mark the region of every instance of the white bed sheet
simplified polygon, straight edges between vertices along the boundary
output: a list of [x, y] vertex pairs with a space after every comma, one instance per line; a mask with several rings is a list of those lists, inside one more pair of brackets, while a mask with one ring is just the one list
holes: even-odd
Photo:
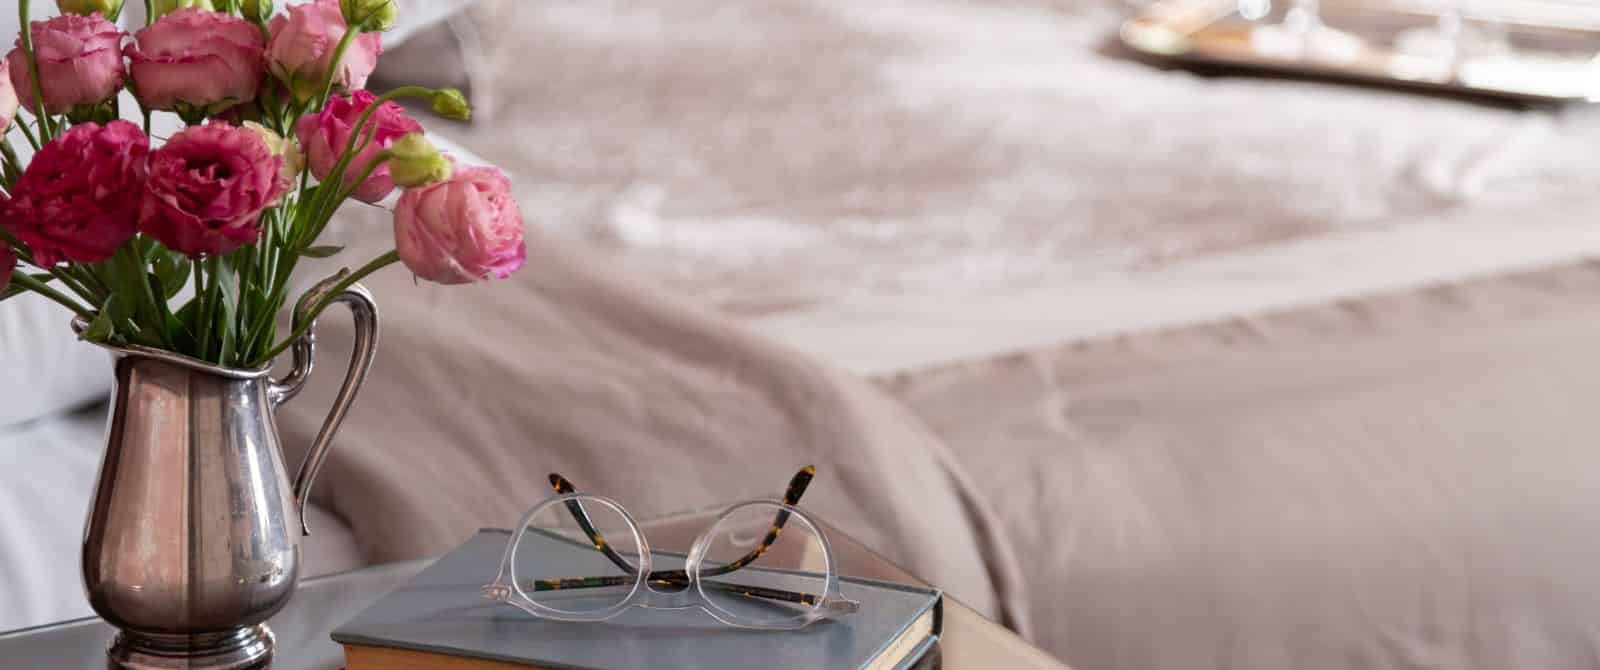
[[[105, 407], [98, 404], [51, 418], [0, 429], [0, 602], [0, 632], [92, 615], [80, 586], [79, 553], [83, 525], [103, 449]], [[351, 529], [343, 520], [314, 506], [308, 513], [314, 535], [306, 539], [307, 576], [349, 569], [361, 565]]]

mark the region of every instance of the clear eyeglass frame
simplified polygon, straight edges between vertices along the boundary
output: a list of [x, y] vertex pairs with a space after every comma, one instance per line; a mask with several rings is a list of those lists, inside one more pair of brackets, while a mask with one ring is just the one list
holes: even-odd
[[[483, 587], [484, 597], [513, 606], [540, 618], [571, 622], [596, 622], [612, 619], [635, 607], [662, 610], [700, 609], [727, 626], [765, 630], [794, 630], [859, 611], [860, 604], [842, 595], [837, 565], [829, 539], [806, 513], [795, 506], [814, 472], [810, 465], [795, 476], [784, 499], [756, 499], [734, 504], [717, 516], [694, 541], [680, 570], [655, 571], [652, 551], [636, 520], [617, 502], [606, 497], [577, 493], [559, 474], [549, 477], [559, 493], [533, 506], [513, 530], [493, 582]], [[608, 552], [611, 561], [626, 568], [627, 574], [607, 578], [579, 577], [556, 579], [534, 579], [518, 575], [515, 557], [521, 543], [536, 520], [556, 506], [564, 506], [572, 513], [599, 551], [611, 546], [592, 526], [587, 511], [600, 508], [621, 522], [636, 551], [636, 566]], [[820, 592], [800, 592], [706, 580], [706, 576], [738, 575], [738, 570], [757, 561], [787, 523], [796, 523], [817, 540], [822, 566]], [[771, 530], [759, 548], [739, 560], [709, 568], [707, 563], [716, 530], [729, 518], [759, 510], [771, 512], [775, 519]], [[611, 606], [591, 611], [569, 611], [548, 606], [532, 598], [523, 585], [550, 586], [554, 589], [584, 588], [603, 578], [608, 586], [628, 586], [627, 594]], [[719, 593], [720, 597], [758, 598], [803, 605], [789, 617], [758, 619], [723, 606], [708, 591]], [[666, 591], [651, 587], [651, 583], [672, 587]], [[731, 570], [725, 566], [737, 563]]]

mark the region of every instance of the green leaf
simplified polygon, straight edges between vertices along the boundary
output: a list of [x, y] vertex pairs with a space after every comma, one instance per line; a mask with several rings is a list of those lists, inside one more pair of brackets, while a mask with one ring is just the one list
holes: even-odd
[[135, 250], [143, 265], [149, 265], [156, 261], [159, 256], [163, 255], [163, 249], [155, 239], [141, 236], [134, 239]]
[[217, 361], [223, 365], [234, 365], [233, 359], [237, 337], [237, 325], [236, 312], [238, 301], [238, 292], [236, 277], [232, 271], [225, 269], [219, 273], [218, 282], [222, 294], [221, 305], [223, 309], [218, 313], [217, 327], [214, 332], [221, 347]]
[[191, 263], [189, 259], [181, 254], [174, 252], [157, 253], [153, 266], [153, 276], [165, 290], [161, 294], [164, 299], [169, 300], [176, 296], [187, 283], [191, 270]]
[[191, 341], [194, 339], [194, 334], [197, 330], [197, 320], [200, 309], [200, 300], [198, 297], [191, 300], [186, 304], [175, 314], [175, 318], [181, 323], [185, 331], [189, 333]]
[[80, 335], [81, 339], [92, 342], [105, 343], [110, 341], [115, 335], [112, 312], [118, 301], [116, 295], [109, 296], [97, 315], [90, 323], [88, 328]]
[[134, 308], [126, 299], [118, 299], [118, 295], [114, 294], [109, 296], [100, 311], [100, 315], [105, 315], [115, 323], [120, 323], [133, 320]]
[[[161, 322], [160, 326], [162, 339], [167, 346], [185, 354], [187, 350], [179, 348], [179, 342], [184, 340], [186, 325], [170, 311], [170, 306], [167, 301], [175, 291], [168, 287], [158, 274], [151, 273], [148, 278], [158, 296], [166, 296], [166, 298], [157, 300], [156, 305]], [[188, 334], [187, 341], [192, 342], [194, 337]], [[178, 281], [187, 281], [187, 276]]]
[[313, 258], [326, 258], [338, 254], [346, 247], [334, 245], [324, 245], [322, 246], [313, 246], [305, 249], [300, 252], [301, 256]]

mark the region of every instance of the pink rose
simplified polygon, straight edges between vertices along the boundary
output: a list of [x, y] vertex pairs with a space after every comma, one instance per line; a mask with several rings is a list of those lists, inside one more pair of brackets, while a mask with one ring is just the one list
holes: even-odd
[[[85, 16], [69, 14], [55, 17], [43, 22], [32, 22], [30, 31], [46, 112], [64, 114], [76, 105], [101, 102], [113, 96], [123, 85], [124, 73], [121, 43], [125, 33], [99, 14]], [[23, 106], [30, 110], [36, 109], [27, 60], [20, 47], [21, 39], [19, 35], [15, 48], [7, 56], [9, 77]]]
[[[359, 90], [346, 97], [331, 97], [322, 113], [302, 116], [296, 129], [297, 138], [306, 154], [309, 168], [319, 180], [327, 181], [347, 143], [361, 114], [374, 103], [376, 96], [366, 90]], [[363, 134], [373, 136], [366, 146], [354, 156], [343, 176], [345, 186], [349, 188], [371, 160], [398, 139], [410, 133], [423, 132], [420, 124], [407, 116], [401, 106], [393, 102], [386, 102], [374, 112]], [[356, 198], [368, 202], [377, 202], [387, 196], [394, 188], [388, 164], [382, 164], [352, 192]]]
[[264, 40], [258, 26], [227, 14], [187, 7], [164, 15], [153, 24], [135, 33], [134, 40], [123, 49], [130, 61], [129, 70], [137, 97], [148, 108], [172, 111], [181, 103], [215, 113], [236, 104], [253, 101], [264, 76]]
[[[330, 69], [333, 55], [347, 28], [337, 0], [317, 0], [312, 2], [287, 7], [287, 12], [274, 17], [269, 26], [270, 37], [266, 55], [270, 71], [288, 85], [299, 100], [306, 100], [320, 94], [322, 84]], [[361, 33], [347, 48], [332, 82], [335, 90], [349, 91], [363, 88], [382, 51], [380, 33]]]
[[[9, 76], [2, 76], [0, 80], [0, 118], [0, 136], [9, 130], [10, 124], [15, 117], [19, 107], [19, 100], [14, 87], [10, 80]], [[6, 61], [0, 60], [0, 71], [8, 71]]]
[[518, 208], [511, 195], [509, 179], [498, 169], [490, 167], [459, 167], [449, 180], [405, 191], [393, 213], [397, 250], [402, 261], [417, 277], [444, 284], [470, 283], [491, 277], [506, 278], [522, 267], [526, 256], [522, 221]]
[[277, 201], [290, 187], [281, 156], [276, 155], [257, 132], [215, 120], [205, 125], [187, 128], [171, 137], [166, 144], [150, 154], [150, 173], [138, 218], [139, 231], [192, 258], [224, 254], [258, 239], [260, 212]]
[[4, 292], [10, 283], [11, 277], [17, 263], [17, 256], [12, 248], [4, 242], [0, 242], [0, 292]]
[[5, 220], [18, 239], [27, 244], [39, 265], [50, 266], [64, 259], [77, 262], [95, 262], [109, 259], [117, 248], [136, 234], [135, 212], [145, 182], [149, 140], [136, 124], [116, 119], [103, 126], [93, 123], [79, 123], [40, 149], [12, 188], [12, 198], [0, 206], [0, 220]]

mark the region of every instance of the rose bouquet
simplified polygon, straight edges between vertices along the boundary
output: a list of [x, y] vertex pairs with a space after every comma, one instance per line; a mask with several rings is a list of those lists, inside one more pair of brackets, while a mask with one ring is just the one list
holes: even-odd
[[[0, 157], [0, 300], [31, 291], [59, 303], [83, 319], [82, 337], [95, 342], [161, 348], [225, 367], [264, 367], [303, 333], [279, 334], [277, 324], [298, 261], [335, 255], [342, 249], [317, 243], [335, 212], [348, 198], [375, 203], [402, 189], [394, 214], [395, 250], [341, 273], [329, 296], [398, 261], [423, 280], [452, 284], [507, 277], [523, 264], [523, 226], [506, 177], [496, 168], [458, 165], [430, 144], [421, 126], [394, 100], [420, 98], [442, 117], [465, 120], [471, 112], [460, 91], [405, 86], [377, 95], [362, 90], [382, 51], [380, 34], [397, 19], [393, 0], [316, 0], [274, 11], [271, 0], [146, 0], [147, 24], [129, 35], [116, 25], [123, 0], [56, 0], [61, 16], [30, 23], [28, 0], [19, 1], [22, 32], [0, 66]], [[186, 127], [161, 140], [151, 137], [152, 116], [174, 113]], [[125, 87], [139, 110], [123, 110]], [[18, 158], [24, 139], [33, 151], [29, 161]], [[313, 303], [305, 327], [327, 306]]]

